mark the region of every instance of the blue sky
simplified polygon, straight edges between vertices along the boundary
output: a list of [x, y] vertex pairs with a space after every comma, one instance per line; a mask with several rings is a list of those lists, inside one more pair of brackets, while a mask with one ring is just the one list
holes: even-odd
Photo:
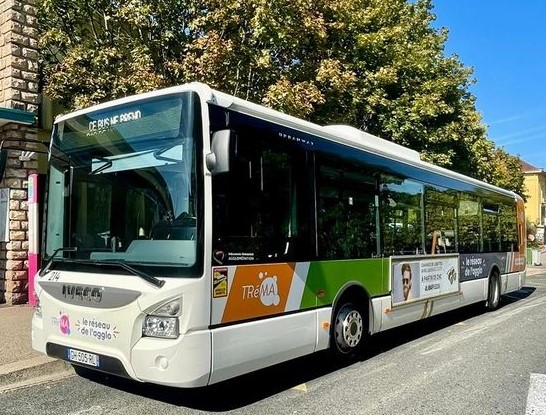
[[518, 155], [525, 161], [539, 168], [546, 168], [546, 0], [433, 0], [433, 12], [437, 17], [434, 27], [446, 27], [450, 31], [445, 51], [448, 56], [456, 54], [465, 66], [473, 68], [475, 83], [470, 90], [477, 99], [477, 110], [481, 113], [484, 123], [488, 128], [488, 138], [511, 154]]

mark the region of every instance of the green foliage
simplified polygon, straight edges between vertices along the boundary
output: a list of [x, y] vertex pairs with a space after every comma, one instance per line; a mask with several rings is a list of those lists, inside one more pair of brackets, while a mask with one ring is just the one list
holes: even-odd
[[157, 0], [152, 2], [141, 0], [41, 0], [39, 14], [44, 92], [71, 109], [117, 97], [190, 81], [201, 81], [221, 90], [321, 124], [341, 123], [349, 124], [419, 151], [423, 159], [522, 193], [523, 176], [519, 168], [520, 160], [507, 154], [486, 139], [486, 131], [469, 90], [473, 81], [471, 69], [464, 67], [457, 56], [445, 56], [444, 45], [448, 34], [446, 29], [434, 29], [431, 0], [229, 0]]

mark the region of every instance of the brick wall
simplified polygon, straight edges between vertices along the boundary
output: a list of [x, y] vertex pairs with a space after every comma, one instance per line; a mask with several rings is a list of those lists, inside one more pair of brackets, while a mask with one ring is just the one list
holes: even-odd
[[0, 105], [3, 107], [35, 112], [37, 111], [38, 95], [38, 32], [36, 16], [36, 0], [21, 1], [17, 0], [0, 0], [0, 47], [1, 51], [0, 62], [0, 76], [1, 80]]
[[[38, 48], [37, 44], [38, 32], [36, 18], [36, 0], [0, 0], [0, 107], [37, 113], [38, 107]], [[0, 303], [20, 304], [28, 302], [27, 293], [28, 270], [27, 253], [28, 249], [27, 180], [29, 174], [37, 171], [38, 164], [36, 154], [28, 161], [20, 159], [21, 151], [9, 150], [7, 166], [3, 179], [0, 183], [0, 188], [9, 188], [8, 233], [8, 241], [0, 242]], [[35, 127], [12, 122], [0, 127], [0, 139], [7, 140], [3, 145], [13, 147], [21, 146], [20, 141], [26, 139], [37, 140], [37, 131]]]

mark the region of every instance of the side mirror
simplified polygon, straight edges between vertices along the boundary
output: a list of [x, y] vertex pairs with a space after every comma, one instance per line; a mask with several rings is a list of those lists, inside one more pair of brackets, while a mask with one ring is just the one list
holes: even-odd
[[214, 133], [212, 137], [211, 148], [211, 153], [206, 155], [206, 165], [210, 172], [214, 175], [216, 174], [229, 172], [230, 166], [230, 150], [231, 130], [221, 130]]

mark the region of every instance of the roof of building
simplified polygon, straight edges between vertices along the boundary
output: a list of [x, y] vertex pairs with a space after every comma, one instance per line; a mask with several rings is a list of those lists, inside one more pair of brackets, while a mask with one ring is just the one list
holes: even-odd
[[536, 167], [522, 160], [521, 162], [522, 166], [522, 171], [525, 173], [544, 173], [544, 170], [541, 168]]

